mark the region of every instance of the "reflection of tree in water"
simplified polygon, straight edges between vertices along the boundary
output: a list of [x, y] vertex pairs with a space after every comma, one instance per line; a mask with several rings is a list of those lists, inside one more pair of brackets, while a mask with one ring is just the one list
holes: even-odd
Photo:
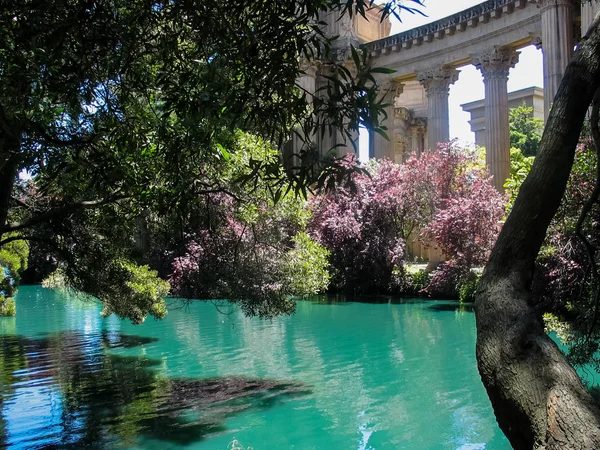
[[[207, 435], [224, 429], [224, 421], [230, 416], [251, 408], [268, 408], [283, 398], [308, 392], [306, 388], [299, 384], [240, 377], [220, 377], [208, 379], [164, 379], [152, 368], [161, 362], [146, 358], [117, 356], [106, 353], [107, 348], [132, 347], [149, 343], [155, 339], [114, 333], [90, 335], [74, 333], [59, 333], [35, 340], [19, 336], [0, 336], [0, 403], [18, 394], [14, 387], [15, 383], [39, 382], [43, 380], [60, 391], [62, 397], [61, 410], [61, 431], [59, 436], [52, 436], [60, 446], [78, 448], [83, 446], [100, 447], [132, 444], [139, 435], [184, 444], [199, 440]], [[0, 416], [0, 447], [11, 444], [6, 441], [5, 424]]]
[[7, 424], [4, 416], [2, 413], [4, 406], [4, 400], [14, 393], [14, 385], [20, 379], [15, 373], [27, 367], [27, 358], [23, 346], [19, 345], [18, 341], [10, 339], [4, 339], [5, 335], [0, 338], [0, 447], [4, 447], [4, 440], [6, 436], [6, 432]]

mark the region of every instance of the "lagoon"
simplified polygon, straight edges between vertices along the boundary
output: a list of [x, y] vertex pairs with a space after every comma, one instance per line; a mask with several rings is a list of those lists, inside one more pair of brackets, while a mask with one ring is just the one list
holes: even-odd
[[101, 319], [100, 305], [75, 299], [35, 286], [22, 286], [17, 295], [17, 317], [0, 318], [0, 448], [75, 448], [190, 449], [225, 450], [233, 439], [254, 450], [275, 449], [419, 449], [503, 450], [511, 448], [497, 425], [475, 364], [475, 324], [473, 312], [450, 301], [392, 299], [381, 303], [299, 301], [295, 315], [267, 321], [245, 318], [236, 308], [208, 302], [183, 303], [173, 300], [167, 317], [161, 321], [149, 319], [139, 327], [113, 317]]

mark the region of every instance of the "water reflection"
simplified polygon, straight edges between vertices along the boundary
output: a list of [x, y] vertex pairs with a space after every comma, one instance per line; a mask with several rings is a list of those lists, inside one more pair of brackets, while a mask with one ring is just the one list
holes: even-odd
[[455, 301], [457, 302], [439, 303], [434, 303], [428, 306], [428, 310], [436, 312], [474, 312], [474, 303], [467, 303], [461, 302]]
[[106, 349], [129, 348], [155, 343], [157, 338], [128, 335], [113, 331], [100, 333], [61, 332], [34, 339], [17, 335], [0, 335], [0, 447], [39, 448], [102, 448], [133, 445], [141, 436], [182, 444], [198, 441], [210, 434], [223, 430], [225, 420], [241, 411], [270, 408], [280, 400], [309, 392], [307, 388], [300, 384], [244, 377], [216, 377], [208, 379], [172, 379], [163, 377], [155, 368], [163, 363], [160, 359], [109, 354]]

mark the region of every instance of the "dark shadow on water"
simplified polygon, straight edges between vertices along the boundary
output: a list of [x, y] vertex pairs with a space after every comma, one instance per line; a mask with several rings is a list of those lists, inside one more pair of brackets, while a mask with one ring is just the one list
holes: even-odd
[[456, 301], [457, 302], [447, 303], [432, 304], [428, 306], [428, 310], [435, 312], [454, 312], [458, 311], [463, 312], [474, 312], [474, 305], [471, 303], [463, 303]]
[[420, 303], [427, 300], [421, 298], [385, 295], [374, 294], [368, 295], [345, 295], [329, 294], [327, 295], [321, 295], [313, 297], [307, 300], [313, 304], [326, 305], [344, 305], [352, 303], [381, 304], [411, 304]]
[[159, 339], [154, 337], [131, 335], [120, 333], [115, 333], [104, 331], [102, 334], [103, 342], [107, 345], [112, 348], [130, 348], [142, 346], [157, 342]]
[[[311, 393], [307, 386], [297, 383], [242, 377], [218, 377], [207, 379], [173, 379], [162, 377], [156, 368], [163, 361], [139, 357], [114, 355], [107, 352], [107, 348], [121, 347], [126, 348], [153, 343], [157, 339], [119, 334], [90, 334], [63, 332], [36, 339], [20, 336], [0, 336], [0, 448], [11, 447], [10, 439], [26, 439], [25, 446], [39, 448], [110, 448], [136, 444], [136, 439], [142, 436], [185, 445], [204, 439], [208, 435], [224, 430], [227, 418], [248, 410], [270, 408], [287, 399]], [[54, 428], [49, 425], [24, 435], [7, 437], [6, 430], [11, 417], [2, 413], [7, 402], [18, 406], [19, 395], [30, 385], [51, 387], [60, 393], [59, 405], [54, 407], [59, 411], [62, 428], [59, 434], [49, 434]], [[48, 412], [41, 409], [31, 418], [34, 422], [48, 416]]]

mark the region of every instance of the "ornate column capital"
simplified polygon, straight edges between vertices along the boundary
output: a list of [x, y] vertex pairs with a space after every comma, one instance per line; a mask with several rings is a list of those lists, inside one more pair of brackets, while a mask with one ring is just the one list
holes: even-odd
[[387, 80], [380, 83], [380, 92], [392, 101], [403, 93], [404, 85], [403, 83], [393, 80]]
[[394, 110], [394, 118], [398, 120], [402, 120], [408, 122], [412, 119], [412, 114], [410, 110], [408, 108], [404, 107], [396, 107]]
[[518, 61], [519, 52], [513, 49], [505, 48], [498, 48], [496, 47], [476, 56], [473, 56], [472, 61], [473, 65], [481, 71], [484, 78], [484, 80], [493, 79], [507, 79], [508, 77], [510, 68], [514, 67]]
[[299, 67], [301, 72], [303, 72], [302, 76], [308, 76], [312, 78], [316, 78], [317, 73], [321, 65], [319, 61], [310, 61], [302, 59]]
[[541, 36], [537, 34], [533, 34], [533, 32], [531, 35], [532, 39], [531, 44], [535, 46], [538, 50], [542, 49], [543, 45], [543, 42]]
[[457, 81], [459, 72], [457, 69], [447, 66], [437, 66], [439, 67], [432, 68], [418, 72], [417, 75], [417, 79], [425, 89], [428, 96], [432, 94], [443, 94], [448, 95], [450, 85]]

